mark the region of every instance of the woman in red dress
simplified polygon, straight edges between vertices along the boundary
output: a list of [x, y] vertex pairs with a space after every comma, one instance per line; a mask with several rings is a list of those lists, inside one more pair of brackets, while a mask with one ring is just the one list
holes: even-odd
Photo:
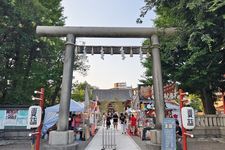
[[134, 116], [133, 113], [130, 119], [131, 125], [131, 134], [135, 135], [133, 134], [135, 134], [136, 124], [137, 120]]

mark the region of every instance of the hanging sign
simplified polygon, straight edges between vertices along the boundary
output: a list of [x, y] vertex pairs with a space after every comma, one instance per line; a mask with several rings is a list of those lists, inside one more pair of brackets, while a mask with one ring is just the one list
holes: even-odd
[[28, 117], [28, 123], [27, 127], [28, 129], [33, 128], [37, 128], [40, 124], [41, 122], [42, 110], [40, 106], [31, 106], [30, 108], [29, 106]]
[[184, 128], [187, 129], [193, 129], [195, 126], [195, 118], [194, 109], [191, 107], [183, 107], [181, 110], [182, 123]]

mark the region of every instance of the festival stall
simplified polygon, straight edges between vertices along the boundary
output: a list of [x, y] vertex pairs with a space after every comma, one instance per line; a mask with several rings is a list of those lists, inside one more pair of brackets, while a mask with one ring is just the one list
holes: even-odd
[[[58, 119], [59, 107], [60, 106], [58, 103], [57, 105], [51, 106], [46, 108], [45, 111], [44, 122], [43, 120], [42, 134], [45, 135], [47, 133], [48, 129], [54, 126], [57, 122], [59, 118]], [[71, 99], [70, 102], [70, 112], [73, 113], [82, 113], [84, 110], [84, 104], [79, 102], [77, 102]]]
[[[138, 87], [139, 103], [137, 109], [138, 114], [137, 117], [138, 122], [137, 129], [137, 133], [142, 139], [146, 139], [148, 130], [154, 129], [155, 125], [155, 119], [156, 115], [155, 113], [155, 109], [154, 102], [155, 104], [153, 93], [153, 88], [152, 86], [144, 85], [139, 85]], [[179, 120], [180, 122], [180, 111], [179, 104], [174, 101], [173, 99], [176, 99], [176, 91], [175, 84], [170, 84], [172, 85], [168, 85], [164, 86], [165, 109], [165, 114], [167, 118], [175, 118]]]

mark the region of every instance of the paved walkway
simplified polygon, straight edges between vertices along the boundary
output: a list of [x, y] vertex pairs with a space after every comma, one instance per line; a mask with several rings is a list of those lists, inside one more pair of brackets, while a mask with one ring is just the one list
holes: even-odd
[[[118, 127], [118, 132], [117, 130], [115, 134], [116, 138], [116, 150], [141, 150], [141, 149], [134, 141], [130, 136], [126, 134], [122, 134], [122, 131], [120, 125]], [[94, 136], [92, 140], [86, 148], [85, 150], [101, 150], [102, 148], [102, 131], [103, 127], [101, 126], [98, 131], [96, 135]], [[111, 127], [112, 129], [112, 124]]]

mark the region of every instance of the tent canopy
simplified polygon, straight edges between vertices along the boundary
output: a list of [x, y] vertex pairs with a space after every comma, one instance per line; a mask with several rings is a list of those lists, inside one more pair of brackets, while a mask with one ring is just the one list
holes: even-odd
[[[45, 111], [45, 115], [42, 129], [42, 133], [45, 134], [49, 128], [53, 126], [53, 125], [57, 123], [58, 119], [59, 106], [60, 106], [58, 103], [57, 105], [51, 106], [46, 108]], [[79, 102], [77, 102], [71, 99], [70, 102], [70, 112], [83, 112], [84, 110], [84, 104]]]
[[[70, 102], [70, 112], [83, 112], [84, 110], [84, 104], [79, 102], [77, 102], [71, 99]], [[52, 112], [59, 112], [59, 106], [61, 105], [58, 104], [50, 107], [48, 107], [45, 109], [45, 113]]]

